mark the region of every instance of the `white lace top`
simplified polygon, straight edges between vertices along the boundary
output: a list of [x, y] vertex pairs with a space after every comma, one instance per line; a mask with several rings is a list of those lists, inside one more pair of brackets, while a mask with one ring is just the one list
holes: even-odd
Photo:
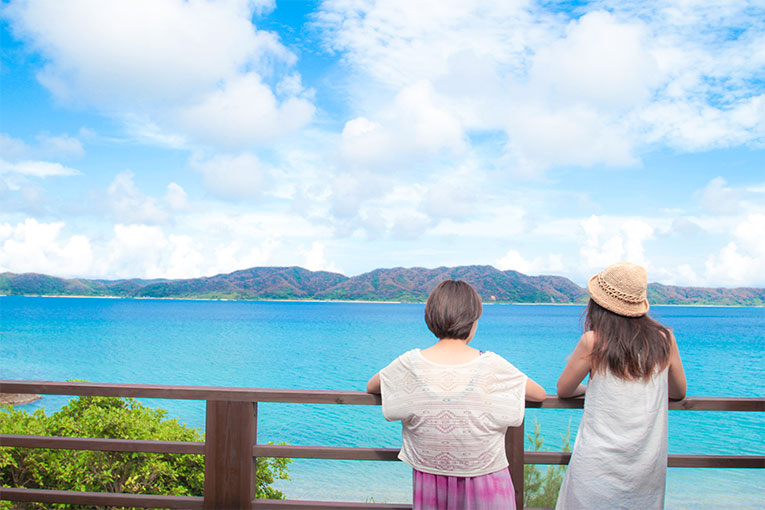
[[380, 372], [383, 416], [390, 421], [401, 420], [403, 442], [399, 458], [417, 470], [428, 473], [455, 476], [477, 476], [494, 472], [508, 466], [504, 445], [506, 427], [521, 425], [524, 416], [526, 376], [502, 357], [492, 352], [486, 352], [470, 362], [459, 365], [444, 365], [430, 361], [423, 357], [418, 348], [403, 354]]

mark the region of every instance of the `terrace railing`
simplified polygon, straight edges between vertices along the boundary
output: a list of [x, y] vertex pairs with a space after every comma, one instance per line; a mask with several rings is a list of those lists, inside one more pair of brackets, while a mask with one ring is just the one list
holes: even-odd
[[[0, 499], [9, 501], [154, 508], [210, 509], [259, 509], [309, 508], [315, 510], [353, 508], [384, 509], [410, 509], [411, 505], [371, 503], [255, 499], [256, 475], [255, 458], [262, 457], [396, 461], [399, 449], [257, 444], [257, 415], [259, 402], [358, 405], [380, 405], [380, 397], [357, 391], [292, 390], [213, 387], [25, 381], [1, 380], [1, 393], [18, 393], [206, 400], [206, 442], [183, 442], [14, 435], [0, 435], [0, 447], [49, 448], [102, 451], [190, 454], [205, 454], [205, 481], [203, 497], [68, 491], [0, 487]], [[571, 453], [524, 451], [524, 424], [507, 430], [505, 443], [518, 508], [523, 508], [523, 464], [568, 464]], [[668, 458], [668, 467], [723, 468], [765, 468], [765, 455], [687, 455], [670, 454]], [[670, 401], [669, 408], [673, 411], [765, 411], [765, 398], [690, 397], [680, 401]], [[527, 402], [527, 408], [558, 409], [582, 408], [584, 400], [549, 397], [542, 403]]]

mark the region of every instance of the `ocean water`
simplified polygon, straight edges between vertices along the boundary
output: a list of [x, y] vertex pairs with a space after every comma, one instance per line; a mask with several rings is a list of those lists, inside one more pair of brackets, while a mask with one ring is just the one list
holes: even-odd
[[[423, 304], [291, 302], [253, 302], [1, 297], [0, 302], [0, 379], [81, 380], [112, 382], [311, 389], [362, 390], [370, 376], [407, 349], [428, 347], [434, 340], [423, 320]], [[650, 314], [675, 331], [687, 375], [689, 396], [765, 397], [765, 308], [683, 307], [654, 306]], [[487, 305], [472, 346], [501, 354], [551, 392], [581, 332], [581, 306], [526, 305]], [[344, 406], [259, 403], [258, 441], [287, 441], [292, 444], [391, 447], [400, 446], [400, 425], [383, 420], [378, 406]], [[411, 500], [411, 471], [403, 463], [359, 461], [295, 460], [290, 468], [292, 480], [278, 485], [290, 498], [390, 502], [406, 502]], [[763, 413], [670, 411], [669, 453], [702, 454], [763, 454], [765, 442], [765, 417]], [[668, 470], [666, 508], [761, 508], [765, 498], [765, 471], [755, 470], [673, 468]], [[540, 423], [546, 446], [558, 450], [568, 430], [573, 444], [581, 410], [528, 410], [527, 432], [535, 419]], [[199, 429], [204, 426], [204, 402], [173, 400], [143, 400], [168, 410], [170, 416]], [[45, 396], [40, 400], [22, 407], [31, 411], [43, 406], [49, 414], [62, 406], [69, 397]]]

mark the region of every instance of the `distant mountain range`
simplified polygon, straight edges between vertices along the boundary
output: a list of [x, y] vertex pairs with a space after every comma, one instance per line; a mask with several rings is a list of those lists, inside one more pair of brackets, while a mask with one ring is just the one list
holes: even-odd
[[[325, 271], [314, 272], [298, 267], [257, 267], [209, 277], [172, 280], [163, 279], [147, 280], [141, 279], [107, 280], [68, 279], [33, 273], [16, 274], [7, 272], [0, 274], [0, 295], [94, 296], [101, 297], [280, 300], [327, 300], [423, 302], [437, 282], [449, 278], [465, 280], [475, 287], [485, 302], [516, 303], [584, 303], [587, 299], [587, 291], [563, 276], [530, 276], [514, 271], [501, 271], [491, 266], [474, 266], [427, 268], [394, 268], [378, 269], [353, 277]], [[765, 306], [765, 288], [708, 288], [669, 286], [651, 283], [648, 290], [649, 300], [654, 304], [688, 304]]]

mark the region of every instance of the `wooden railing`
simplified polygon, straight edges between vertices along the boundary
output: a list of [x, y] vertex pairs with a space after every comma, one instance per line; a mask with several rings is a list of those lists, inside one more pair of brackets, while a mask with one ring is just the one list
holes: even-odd
[[[410, 509], [411, 505], [255, 499], [256, 473], [255, 458], [264, 457], [397, 461], [398, 449], [257, 444], [257, 403], [262, 402], [363, 405], [380, 405], [380, 397], [357, 391], [294, 390], [61, 382], [17, 381], [0, 380], [0, 393], [20, 393], [206, 400], [206, 438], [205, 443], [9, 435], [0, 435], [0, 447], [51, 448], [102, 451], [192, 454], [205, 454], [205, 481], [203, 497], [82, 492], [0, 487], [0, 501], [59, 503], [154, 508], [214, 509], [262, 509], [307, 508], [318, 510], [345, 508]], [[505, 442], [518, 508], [523, 508], [523, 464], [567, 464], [571, 453], [524, 451], [524, 424], [508, 429]], [[765, 468], [765, 455], [673, 455], [668, 456], [668, 467], [737, 468]], [[694, 397], [669, 403], [670, 410], [716, 411], [765, 411], [765, 398], [718, 398]], [[542, 403], [527, 402], [527, 408], [582, 408], [584, 400], [549, 397]]]

